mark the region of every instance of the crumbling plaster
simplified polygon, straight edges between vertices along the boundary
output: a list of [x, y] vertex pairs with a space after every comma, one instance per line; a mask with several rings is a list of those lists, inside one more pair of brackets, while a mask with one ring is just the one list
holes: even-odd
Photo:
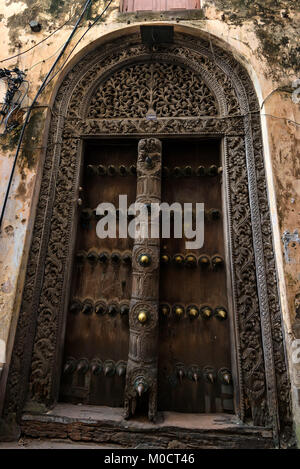
[[[269, 1], [230, 0], [202, 1], [203, 7], [201, 11], [157, 13], [120, 14], [118, 0], [113, 1], [103, 19], [92, 28], [78, 45], [67, 63], [38, 99], [38, 107], [33, 112], [16, 168], [0, 237], [0, 365], [5, 362], [0, 391], [4, 392], [19, 307], [36, 201], [46, 141], [46, 132], [52, 104], [58, 84], [66, 72], [88, 50], [115, 37], [138, 30], [140, 24], [174, 24], [176, 30], [188, 32], [200, 38], [204, 34], [211, 39], [212, 46], [217, 43], [231, 51], [246, 67], [255, 85], [261, 106], [267, 179], [275, 245], [282, 310], [293, 390], [294, 416], [300, 426], [300, 371], [292, 358], [294, 340], [300, 337], [300, 329], [295, 321], [295, 296], [300, 290], [300, 244], [296, 242], [287, 243], [284, 233], [300, 232], [300, 187], [299, 128], [300, 117], [297, 91], [292, 84], [300, 77], [297, 38], [297, 22], [299, 18], [294, 1]], [[43, 79], [69, 35], [84, 2], [80, 0], [28, 0], [16, 2], [7, 0], [0, 5], [0, 60], [23, 52], [43, 39], [70, 18], [68, 23], [48, 39], [28, 52], [1, 63], [0, 67], [12, 68], [16, 66], [25, 71], [30, 85], [28, 95], [22, 104], [25, 113]], [[22, 120], [20, 112], [19, 126], [7, 135], [0, 136], [0, 207], [3, 200], [12, 164]], [[102, 10], [106, 4], [103, 0], [95, 1], [69, 47], [70, 51], [87, 27]], [[28, 24], [31, 19], [37, 19], [43, 27], [39, 33], [33, 33]], [[289, 248], [289, 260], [284, 254]]]

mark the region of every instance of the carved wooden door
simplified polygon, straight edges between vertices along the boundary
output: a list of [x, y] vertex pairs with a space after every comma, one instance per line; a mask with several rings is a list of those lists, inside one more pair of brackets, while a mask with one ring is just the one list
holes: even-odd
[[[187, 141], [177, 140], [159, 142], [156, 138], [139, 141], [125, 142], [90, 143], [86, 145], [82, 174], [81, 207], [75, 251], [66, 334], [61, 391], [61, 400], [101, 405], [123, 406], [125, 397], [126, 417], [134, 413], [137, 407], [145, 410], [147, 400], [143, 394], [149, 394], [149, 418], [155, 421], [156, 405], [159, 410], [186, 412], [233, 412], [233, 393], [231, 371], [228, 294], [224, 242], [224, 222], [220, 141], [215, 140], [205, 141]], [[186, 238], [174, 238], [171, 225], [171, 238], [144, 241], [128, 238], [99, 239], [96, 234], [97, 217], [95, 210], [99, 202], [109, 202], [119, 206], [119, 194], [128, 194], [128, 206], [136, 200], [149, 204], [155, 202], [205, 204], [205, 225], [204, 245], [200, 249], [186, 250]], [[142, 257], [149, 260], [143, 264]]]

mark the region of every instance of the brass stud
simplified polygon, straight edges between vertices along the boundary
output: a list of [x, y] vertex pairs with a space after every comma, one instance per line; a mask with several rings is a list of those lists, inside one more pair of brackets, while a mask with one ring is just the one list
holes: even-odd
[[76, 254], [76, 258], [79, 263], [82, 263], [86, 257], [86, 252], [84, 251], [80, 251]]
[[115, 365], [113, 361], [111, 360], [106, 360], [103, 365], [104, 371], [104, 375], [107, 376], [111, 377], [112, 376], [115, 374]]
[[99, 261], [104, 264], [105, 263], [109, 262], [108, 261], [109, 256], [108, 253], [104, 252], [103, 252], [99, 254]]
[[199, 262], [198, 260], [200, 267], [206, 268], [209, 267], [210, 263], [210, 261], [209, 256], [208, 256], [204, 254], [199, 257]]
[[178, 254], [174, 256], [174, 261], [177, 266], [182, 266], [184, 263], [184, 256], [180, 254]]
[[177, 363], [175, 366], [175, 372], [178, 377], [181, 384], [182, 384], [183, 380], [183, 379], [185, 376], [186, 375], [185, 366], [183, 363]]
[[187, 372], [187, 376], [190, 380], [195, 382], [196, 383], [197, 383], [199, 378], [201, 374], [201, 373], [198, 366], [196, 365], [192, 365], [188, 368]]
[[89, 302], [85, 303], [84, 302], [82, 309], [82, 313], [86, 315], [88, 315], [92, 314], [93, 310], [93, 304]]
[[220, 382], [227, 385], [231, 384], [232, 380], [232, 378], [230, 370], [226, 368], [221, 368], [218, 372], [218, 378]]
[[103, 368], [103, 364], [102, 364], [101, 360], [97, 359], [93, 359], [90, 364], [90, 368], [93, 375], [97, 376], [101, 373]]
[[197, 265], [197, 260], [195, 256], [190, 254], [186, 256], [185, 261], [187, 267], [196, 267]]
[[92, 364], [91, 370], [93, 375], [99, 375], [101, 372], [101, 368], [95, 364], [93, 366]]
[[206, 172], [206, 170], [204, 166], [198, 166], [197, 171], [196, 169], [196, 174], [198, 177], [202, 177], [205, 176]]
[[194, 305], [193, 305], [188, 308], [188, 313], [190, 317], [190, 318], [194, 319], [199, 315], [199, 311], [197, 307]]
[[109, 304], [108, 310], [108, 314], [112, 316], [116, 315], [118, 312], [118, 306], [115, 304], [111, 304], [110, 306]]
[[89, 365], [88, 360], [83, 358], [84, 359], [80, 359], [77, 365], [77, 372], [81, 374], [85, 374], [88, 370], [89, 369]]
[[218, 255], [216, 255], [212, 257], [212, 264], [214, 269], [218, 269], [218, 268], [223, 266], [224, 262], [223, 258], [220, 256]]
[[96, 263], [98, 259], [98, 254], [94, 251], [90, 251], [87, 255], [87, 260], [92, 263]]
[[141, 395], [147, 391], [149, 386], [147, 382], [144, 378], [143, 376], [138, 376], [140, 377], [137, 377], [134, 383], [134, 388], [139, 396], [141, 397]]
[[192, 176], [193, 174], [193, 170], [191, 166], [186, 166], [183, 171], [185, 176], [188, 177]]
[[105, 303], [104, 302], [100, 302], [95, 305], [95, 313], [98, 315], [102, 315], [106, 313], [106, 309], [107, 307]]
[[227, 317], [227, 312], [225, 308], [221, 307], [215, 309], [215, 314], [217, 318], [221, 320], [225, 320]]
[[217, 255], [214, 259], [215, 263], [219, 264], [223, 262], [222, 258], [218, 256]]
[[82, 302], [81, 304], [80, 300], [74, 300], [71, 304], [69, 309], [72, 314], [77, 314], [81, 311], [82, 307]]
[[120, 175], [122, 176], [126, 176], [127, 174], [127, 170], [125, 166], [123, 165], [122, 164], [119, 168]]
[[208, 319], [211, 318], [212, 314], [213, 313], [212, 308], [209, 307], [209, 306], [205, 306], [201, 308], [201, 314], [203, 315], [204, 319]]
[[218, 167], [216, 165], [211, 165], [208, 169], [208, 171], [207, 172], [209, 176], [216, 176], [218, 173]]
[[98, 175], [98, 170], [97, 166], [89, 164], [88, 166], [87, 164], [87, 171], [89, 175], [94, 176]]
[[125, 253], [122, 258], [123, 262], [127, 265], [130, 265], [132, 261], [131, 254], [129, 253]]
[[117, 376], [119, 376], [120, 377], [125, 375], [126, 373], [126, 363], [125, 361], [121, 361], [116, 364], [116, 372]]
[[214, 208], [209, 210], [209, 214], [212, 220], [216, 220], [220, 219], [221, 215], [221, 213], [219, 209], [216, 209]]
[[160, 311], [162, 315], [166, 317], [167, 316], [169, 315], [170, 311], [170, 307], [166, 304], [162, 304], [160, 307]]
[[168, 264], [170, 260], [170, 256], [166, 254], [163, 254], [161, 257], [161, 259], [162, 263], [167, 264]]
[[67, 374], [71, 374], [75, 371], [76, 367], [76, 360], [74, 358], [70, 357], [71, 358], [68, 358], [65, 364], [63, 369], [63, 373], [69, 375]]
[[111, 176], [115, 176], [117, 172], [115, 166], [113, 165], [109, 165], [107, 171], [108, 171], [108, 175]]
[[184, 376], [184, 371], [182, 369], [178, 369], [178, 372], [177, 373], [179, 377], [179, 378], [181, 384]]
[[106, 168], [102, 165], [98, 165], [98, 173], [101, 177], [102, 176], [106, 175]]
[[120, 263], [121, 259], [121, 257], [119, 253], [115, 252], [114, 251], [111, 255], [111, 260], [114, 265], [115, 263], [115, 265]]
[[210, 384], [214, 384], [215, 380], [215, 372], [213, 368], [209, 366], [206, 366], [203, 370], [203, 375], [207, 383], [208, 382]]
[[129, 314], [129, 306], [128, 304], [124, 304], [122, 305], [121, 305], [120, 309], [120, 313], [121, 315], [125, 315]]
[[177, 166], [173, 168], [172, 173], [174, 177], [180, 177], [182, 176], [182, 172], [180, 167]]
[[142, 324], [146, 322], [148, 318], [147, 313], [144, 311], [140, 311], [138, 315], [138, 319], [141, 324], [142, 322]]
[[142, 254], [139, 258], [139, 263], [140, 265], [145, 267], [149, 265], [150, 265], [151, 261], [151, 260], [150, 256], [146, 255], [147, 254]]
[[181, 305], [174, 305], [173, 309], [174, 313], [177, 318], [181, 318], [184, 314], [184, 307]]

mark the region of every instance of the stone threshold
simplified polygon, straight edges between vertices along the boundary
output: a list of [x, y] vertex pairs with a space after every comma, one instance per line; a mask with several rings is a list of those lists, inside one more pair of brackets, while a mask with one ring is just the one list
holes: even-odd
[[173, 449], [232, 448], [238, 449], [247, 448], [257, 449], [262, 448], [274, 448], [272, 429], [267, 428], [248, 426], [238, 421], [237, 417], [229, 414], [191, 414], [171, 412], [163, 412], [163, 422], [154, 424], [143, 417], [138, 417], [127, 421], [122, 418], [123, 409], [100, 406], [76, 405], [59, 403], [51, 410], [44, 413], [24, 413], [21, 420], [21, 432], [25, 437], [34, 438], [46, 438], [67, 439], [73, 441], [93, 442], [120, 445], [125, 448]]

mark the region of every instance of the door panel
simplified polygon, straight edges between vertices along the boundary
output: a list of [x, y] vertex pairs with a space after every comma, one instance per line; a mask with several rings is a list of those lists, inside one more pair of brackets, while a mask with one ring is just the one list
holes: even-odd
[[[129, 204], [135, 201], [136, 185], [136, 176], [134, 172], [136, 164], [136, 144], [119, 144], [107, 143], [102, 145], [96, 144], [86, 145], [82, 183], [82, 207], [78, 228], [67, 325], [64, 358], [65, 371], [62, 376], [61, 399], [67, 401], [116, 406], [122, 406], [125, 381], [125, 374], [128, 351], [128, 307], [131, 295], [131, 261], [132, 239], [98, 239], [96, 232], [96, 223], [99, 218], [92, 211], [102, 202], [112, 202], [117, 208], [119, 204], [119, 194], [127, 194]], [[83, 359], [86, 366], [79, 370]], [[92, 305], [84, 311], [85, 304]]]
[[[216, 254], [224, 260], [224, 248], [221, 185], [222, 179], [220, 175], [211, 176], [199, 174], [216, 171], [212, 166], [220, 167], [220, 145], [219, 141], [185, 142], [165, 142], [163, 149], [163, 164], [166, 168], [162, 186], [162, 200], [169, 203], [180, 202], [205, 203], [205, 232], [203, 249], [188, 251], [185, 247], [186, 238], [162, 240], [162, 256], [167, 255], [170, 260], [166, 263], [162, 262], [160, 274], [160, 303], [169, 307], [170, 311], [165, 317], [161, 307], [159, 347], [159, 390], [158, 395], [159, 409], [190, 412], [211, 412], [232, 410], [232, 387], [217, 377], [219, 369], [230, 369], [230, 344], [228, 319], [221, 320], [214, 316], [214, 308], [221, 307], [228, 311], [226, 276], [224, 264], [214, 270], [211, 265], [190, 267], [177, 264], [174, 258], [180, 253], [185, 259], [188, 254], [193, 254], [198, 261], [200, 256], [205, 254], [211, 260]], [[206, 306], [211, 308], [212, 316], [208, 318], [201, 313], [193, 320], [187, 309], [192, 305], [196, 306], [196, 312]], [[184, 313], [178, 317], [173, 310], [175, 305], [183, 306]], [[218, 209], [220, 219], [212, 219], [210, 209]], [[191, 166], [192, 176], [184, 176], [184, 168]], [[207, 371], [211, 368], [213, 376], [213, 384], [208, 380]], [[174, 167], [180, 168], [182, 175], [174, 174]]]

